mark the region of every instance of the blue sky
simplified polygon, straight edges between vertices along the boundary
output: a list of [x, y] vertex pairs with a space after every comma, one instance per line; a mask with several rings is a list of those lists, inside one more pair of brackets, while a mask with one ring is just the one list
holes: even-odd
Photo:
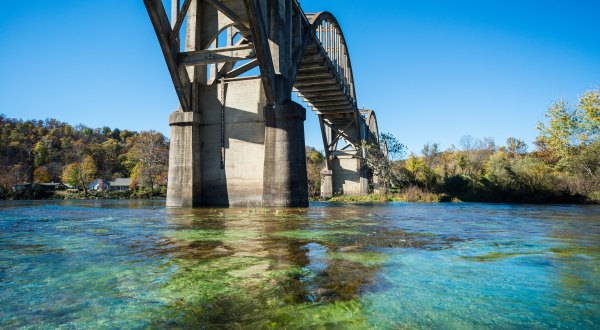
[[[461, 136], [492, 137], [501, 145], [510, 136], [520, 137], [531, 145], [537, 133], [535, 127], [550, 103], [560, 98], [574, 102], [583, 91], [600, 86], [600, 1], [433, 1], [427, 0], [339, 1], [300, 0], [305, 12], [332, 11], [341, 23], [351, 52], [359, 104], [376, 110], [381, 131], [392, 133], [412, 151], [419, 152], [424, 143], [439, 142], [445, 148], [460, 141]], [[177, 99], [155, 36], [141, 0], [75, 1], [71, 0], [24, 2], [0, 0], [0, 113], [25, 119], [53, 117], [73, 124], [81, 123], [93, 127], [107, 126], [135, 130], [154, 129], [169, 134], [168, 114], [177, 107]], [[307, 144], [322, 149], [316, 116], [309, 113], [305, 126]]]

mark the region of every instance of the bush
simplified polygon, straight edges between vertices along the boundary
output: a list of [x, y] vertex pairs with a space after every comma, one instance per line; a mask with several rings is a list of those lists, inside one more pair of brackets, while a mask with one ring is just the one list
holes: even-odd
[[393, 201], [416, 202], [437, 202], [446, 201], [449, 199], [446, 196], [438, 194], [432, 192], [416, 186], [412, 186], [407, 188], [402, 189], [398, 194], [393, 196], [392, 199]]

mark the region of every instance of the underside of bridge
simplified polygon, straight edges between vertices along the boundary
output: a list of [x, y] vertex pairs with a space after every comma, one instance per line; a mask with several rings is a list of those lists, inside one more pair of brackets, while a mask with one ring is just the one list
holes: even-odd
[[179, 109], [170, 115], [171, 134], [167, 199], [167, 206], [273, 206], [302, 207], [308, 204], [304, 133], [305, 108], [292, 100], [292, 93], [296, 92], [319, 117], [326, 159], [322, 175], [322, 195], [326, 197], [336, 194], [364, 194], [368, 192], [371, 174], [364, 164], [362, 142], [378, 143], [376, 119], [373, 111], [358, 110], [350, 59], [344, 36], [335, 17], [329, 13], [305, 14], [296, 0], [169, 0], [170, 20], [162, 0], [143, 0], [155, 30], [180, 103]]

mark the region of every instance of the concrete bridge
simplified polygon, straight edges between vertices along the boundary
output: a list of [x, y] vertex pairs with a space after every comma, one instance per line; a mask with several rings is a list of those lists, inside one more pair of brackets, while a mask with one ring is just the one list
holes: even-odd
[[306, 109], [292, 100], [292, 93], [297, 93], [319, 117], [327, 164], [322, 172], [322, 195], [368, 193], [370, 173], [362, 160], [364, 156], [361, 141], [379, 142], [375, 112], [358, 110], [350, 57], [344, 35], [335, 17], [330, 13], [305, 14], [297, 0], [170, 0], [171, 20], [161, 0], [143, 0], [155, 30], [180, 103], [180, 108], [169, 116], [171, 130], [167, 200], [167, 206], [248, 206], [252, 205], [302, 207], [308, 205], [304, 127]]

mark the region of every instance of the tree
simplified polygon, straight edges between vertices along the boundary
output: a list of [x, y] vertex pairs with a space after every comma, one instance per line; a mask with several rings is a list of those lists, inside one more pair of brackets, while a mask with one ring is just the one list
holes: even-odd
[[88, 155], [79, 163], [73, 163], [69, 164], [64, 168], [62, 177], [64, 182], [70, 185], [74, 186], [81, 185], [84, 190], [85, 197], [88, 194], [87, 185], [95, 179], [97, 171], [93, 158]]
[[460, 144], [463, 148], [463, 150], [468, 151], [466, 152], [474, 150], [476, 147], [476, 140], [473, 136], [469, 135], [464, 135], [466, 136], [462, 136], [460, 140]]
[[596, 140], [600, 138], [600, 90], [596, 89], [587, 91], [580, 97], [576, 110], [578, 125], [577, 134], [578, 132], [578, 138], [583, 144], [588, 145]]
[[389, 159], [393, 161], [397, 160], [404, 156], [406, 152], [406, 146], [401, 143], [390, 133], [381, 133], [379, 138], [380, 144], [384, 146], [385, 151]]
[[392, 134], [386, 133], [382, 133], [379, 138], [380, 144], [378, 145], [362, 140], [362, 148], [365, 150], [366, 156], [363, 160], [368, 167], [372, 170], [374, 175], [377, 175], [382, 186], [384, 193], [387, 193], [389, 187], [393, 185], [394, 181], [397, 177], [397, 174], [393, 165], [393, 161], [402, 157], [405, 153], [406, 147], [397, 140]]
[[548, 120], [548, 124], [540, 122], [537, 127], [541, 134], [537, 137], [536, 144], [542, 148], [546, 148], [560, 159], [568, 157], [574, 153], [574, 147], [576, 143], [574, 139], [577, 123], [575, 112], [571, 109], [566, 101], [560, 100], [551, 105], [545, 115]]
[[80, 180], [83, 186], [84, 186], [84, 190], [87, 195], [87, 185], [95, 179], [97, 174], [97, 169], [94, 161], [91, 156], [87, 155], [84, 158], [81, 164]]
[[5, 167], [0, 167], [0, 171], [6, 175], [0, 175], [0, 186], [4, 188], [6, 191], [10, 191], [16, 184], [25, 182], [27, 179], [27, 172], [25, 168], [20, 164], [16, 164], [11, 166]]
[[133, 137], [133, 144], [130, 151], [130, 157], [136, 164], [132, 172], [132, 177], [135, 181], [152, 189], [154, 189], [156, 183], [160, 178], [165, 176], [167, 171], [168, 155], [168, 146], [165, 138], [163, 134], [155, 131], [145, 131]]
[[437, 161], [437, 159], [440, 156], [439, 145], [440, 144], [436, 143], [431, 144], [427, 143], [428, 144], [425, 144], [421, 151], [422, 156], [423, 155], [425, 162], [429, 167], [433, 167]]
[[422, 171], [422, 169], [425, 165], [422, 159], [411, 153], [410, 155], [405, 162], [405, 167], [409, 174], [412, 183], [416, 183], [418, 174]]
[[78, 164], [76, 163], [73, 163], [66, 165], [63, 170], [62, 178], [63, 182], [71, 186], [77, 186], [79, 183], [79, 173], [80, 169]]
[[497, 147], [494, 138], [490, 137], [484, 137], [481, 142], [481, 149], [484, 151], [491, 153], [493, 153], [497, 151]]
[[538, 123], [538, 129], [541, 134], [537, 137], [536, 144], [542, 151], [546, 150], [557, 157], [561, 166], [567, 166], [570, 159], [577, 155], [587, 146], [600, 137], [600, 91], [597, 89], [587, 91], [579, 98], [578, 103], [574, 108], [565, 101], [560, 100], [552, 104], [545, 115], [548, 121]]
[[528, 146], [527, 145], [523, 140], [516, 138], [512, 137], [508, 137], [506, 142], [507, 146], [507, 150], [509, 154], [513, 157], [517, 155], [523, 155], [527, 153]]
[[39, 182], [43, 183], [45, 182], [49, 182], [53, 179], [52, 178], [51, 174], [46, 166], [40, 166], [35, 169], [33, 174], [34, 182]]
[[586, 193], [592, 193], [596, 191], [600, 191], [600, 138], [598, 138], [592, 142], [569, 162], [569, 170], [577, 176], [575, 179], [576, 190]]
[[46, 144], [44, 142], [40, 141], [34, 145], [33, 149], [34, 159], [34, 163], [36, 166], [40, 166], [44, 165], [48, 162], [49, 154], [48, 148]]
[[321, 176], [321, 171], [325, 158], [323, 154], [315, 149], [307, 146], [306, 149], [306, 162], [308, 187], [308, 191], [310, 196], [320, 196]]

